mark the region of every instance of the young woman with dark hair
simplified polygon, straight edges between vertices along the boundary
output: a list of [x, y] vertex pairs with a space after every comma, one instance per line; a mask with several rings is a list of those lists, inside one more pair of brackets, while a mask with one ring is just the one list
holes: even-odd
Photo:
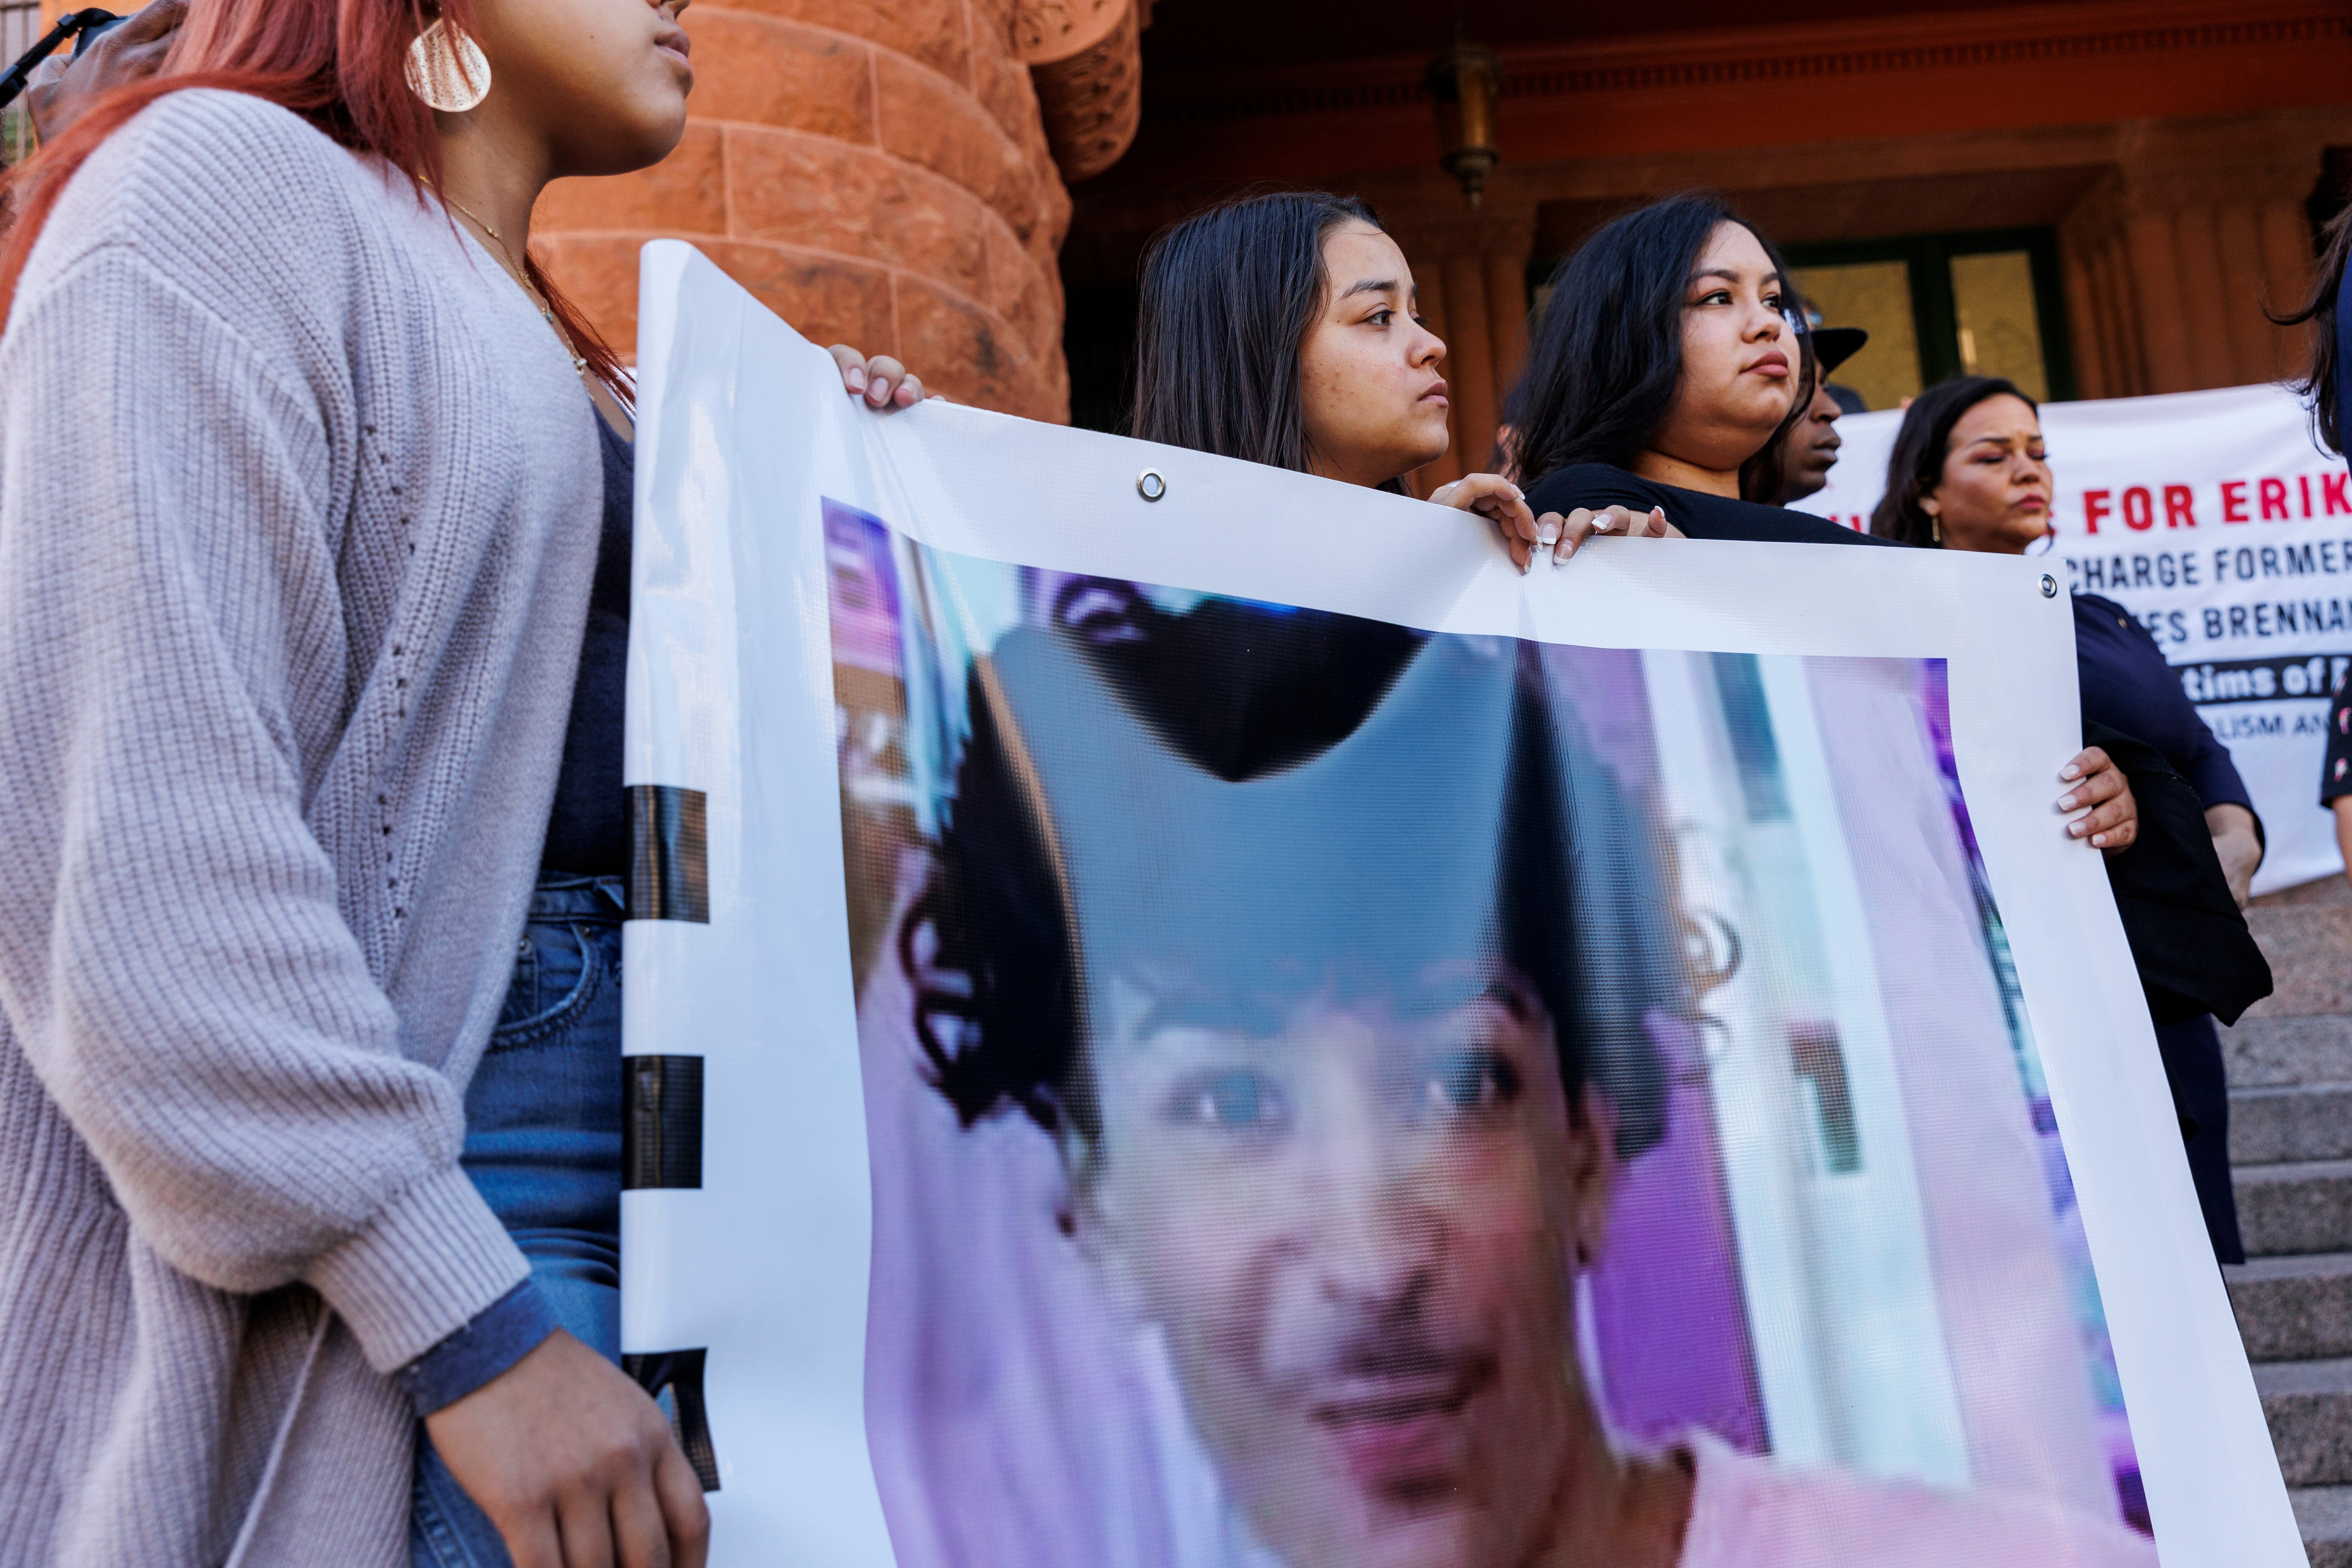
[[1531, 506], [1556, 510], [1613, 505], [1664, 512], [1689, 537], [1858, 543], [1866, 538], [1821, 519], [1741, 499], [1779, 493], [1780, 437], [1809, 404], [1815, 370], [1796, 298], [1778, 252], [1760, 234], [1712, 197], [1687, 195], [1655, 203], [1605, 225], [1555, 271], [1549, 302], [1532, 325], [1528, 361], [1507, 407]]
[[[2182, 882], [2194, 889], [2197, 863], [2212, 864], [2226, 886], [2205, 901], [2219, 908], [2167, 912], [2161, 921], [2170, 946], [2188, 951], [2193, 980], [2158, 972], [2158, 945], [2144, 939], [2138, 909], [2126, 903], [2126, 927], [2155, 1009], [2158, 1046], [2183, 1122], [2190, 1166], [2213, 1247], [2221, 1262], [2242, 1262], [2227, 1153], [2228, 1095], [2222, 1058], [2209, 1008], [2217, 1005], [2227, 1016], [2268, 990], [2267, 978], [2229, 902], [2243, 905], [2263, 855], [2262, 826], [2229, 752], [2201, 720], [2151, 634], [2124, 606], [2095, 595], [2073, 595], [2081, 709], [2087, 724], [2135, 774], [2151, 829], [2092, 837], [2112, 858], [2140, 840], [2145, 862], [2186, 842]], [[1891, 453], [1885, 494], [1871, 521], [1876, 535], [1919, 547], [2018, 555], [2049, 533], [2053, 480], [2035, 402], [2006, 379], [1970, 375], [1930, 388], [1910, 404]], [[2214, 987], [2236, 950], [2261, 987], [2230, 1003]], [[2120, 902], [2152, 903], [2125, 879], [2145, 875], [2138, 864], [2110, 860]], [[2168, 814], [2167, 792], [2179, 792], [2186, 805]]]
[[[1144, 264], [1132, 433], [1139, 437], [1404, 493], [1403, 476], [1444, 455], [1448, 447], [1448, 386], [1440, 370], [1446, 346], [1417, 317], [1412, 269], [1369, 205], [1352, 198], [1314, 192], [1262, 195], [1222, 204], [1170, 227], [1154, 239]], [[1439, 489], [1432, 501], [1484, 516], [1497, 527], [1523, 571], [1540, 549], [1564, 559], [1593, 533], [1671, 536], [1664, 518], [1603, 506], [1538, 518], [1509, 479], [1480, 472]]]
[[2352, 314], [2343, 311], [2341, 296], [2347, 266], [2352, 263], [2352, 206], [2332, 218], [2320, 233], [2321, 253], [2311, 294], [2298, 310], [2271, 319], [2281, 326], [2311, 324], [2311, 361], [2299, 387], [2310, 407], [2314, 432], [2323, 447], [2340, 456], [2349, 455], [2343, 422], [2352, 399], [2346, 384], [2352, 379]]
[[[678, 141], [692, 75], [674, 0], [197, 0], [156, 69], [180, 6], [144, 16], [43, 85], [51, 138], [10, 180], [15, 219], [0, 259], [0, 824], [16, 853], [0, 906], [0, 1560], [178, 1565], [236, 1563], [698, 1564], [708, 1523], [697, 1479], [655, 1403], [613, 1363], [620, 1134], [615, 952], [625, 843], [619, 757], [631, 489], [627, 376], [528, 252], [530, 208], [549, 180], [646, 167]], [[847, 387], [879, 406], [921, 395], [896, 364], [836, 350]]]
[[[1807, 514], [1742, 498], [1779, 491], [1780, 438], [1808, 405], [1818, 361], [1805, 342], [1804, 314], [1780, 255], [1766, 237], [1713, 197], [1685, 195], [1655, 203], [1608, 223], [1555, 271], [1549, 301], [1533, 324], [1528, 363], [1507, 405], [1530, 508], [1548, 510], [1612, 506], [1659, 511], [1689, 538], [1863, 545], [1885, 542]], [[2092, 746], [2064, 764], [2060, 810], [2080, 813], [2068, 834], [2103, 845], [2130, 832], [2137, 813], [2126, 784], [2103, 751]]]
[[[2311, 361], [2299, 387], [2310, 408], [2314, 433], [2323, 448], [2341, 456], [2350, 455], [2343, 425], [2352, 396], [2352, 315], [2342, 308], [2342, 293], [2347, 265], [2352, 265], [2352, 206], [2331, 220], [2320, 235], [2322, 251], [2313, 289], [2304, 305], [2292, 313], [2272, 318], [2281, 325], [2311, 324]], [[2348, 875], [2352, 877], [2352, 681], [2338, 681], [2328, 719], [2319, 802], [2334, 816], [2336, 836]]]

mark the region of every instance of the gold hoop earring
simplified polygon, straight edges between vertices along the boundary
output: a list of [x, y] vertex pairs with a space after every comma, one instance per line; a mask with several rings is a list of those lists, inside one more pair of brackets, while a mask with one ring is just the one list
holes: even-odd
[[471, 38], [437, 19], [411, 43], [404, 62], [404, 78], [409, 89], [433, 109], [446, 113], [461, 113], [475, 108], [486, 98], [490, 85], [490, 68], [486, 57]]

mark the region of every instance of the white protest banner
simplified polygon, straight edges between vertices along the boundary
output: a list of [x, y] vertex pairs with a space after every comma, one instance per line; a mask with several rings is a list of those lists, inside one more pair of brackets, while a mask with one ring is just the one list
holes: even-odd
[[[2201, 393], [2046, 405], [2041, 414], [2055, 482], [2051, 556], [2061, 562], [2067, 585], [2121, 604], [2147, 627], [2216, 736], [2230, 748], [2267, 830], [2267, 854], [2252, 886], [2262, 893], [2342, 870], [2330, 816], [2317, 805], [2329, 695], [2352, 661], [2352, 470], [2315, 447], [2305, 410], [2286, 387], [2264, 385]], [[1844, 446], [1828, 488], [1799, 508], [1864, 528], [1881, 494], [1901, 413], [1883, 410], [1839, 420]]]
[[626, 774], [638, 819], [626, 961], [623, 1341], [711, 1489], [715, 1564], [934, 1568], [1333, 1568], [1372, 1562], [1494, 1568], [1617, 1550], [1699, 1568], [2287, 1568], [2303, 1551], [2182, 1157], [2177, 1122], [2098, 855], [2061, 835], [2052, 776], [2076, 742], [2068, 602], [2036, 563], [1914, 552], [1609, 540], [1523, 578], [1474, 519], [1311, 477], [939, 404], [877, 416], [843, 397], [832, 363], [683, 244], [646, 249]]

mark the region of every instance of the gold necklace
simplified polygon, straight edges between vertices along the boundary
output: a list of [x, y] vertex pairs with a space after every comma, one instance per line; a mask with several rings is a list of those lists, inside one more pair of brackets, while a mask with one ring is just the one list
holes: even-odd
[[455, 198], [426, 183], [438, 196], [481, 229], [497, 247], [505, 268], [525, 291], [556, 335], [572, 363], [575, 373], [584, 379], [590, 374], [587, 361], [576, 350], [543, 296], [530, 280], [527, 273], [515, 263], [511, 251], [497, 228]]

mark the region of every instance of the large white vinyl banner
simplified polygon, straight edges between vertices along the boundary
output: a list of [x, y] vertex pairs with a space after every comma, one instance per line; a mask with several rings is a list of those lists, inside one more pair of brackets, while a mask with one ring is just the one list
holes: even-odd
[[[2317, 805], [2330, 693], [2352, 666], [2352, 470], [2316, 447], [2301, 402], [2284, 386], [2261, 385], [2211, 392], [2050, 405], [2041, 411], [2055, 481], [2050, 567], [2071, 587], [2120, 603], [2147, 627], [2216, 736], [2230, 748], [2267, 829], [2267, 855], [2252, 886], [2261, 893], [2342, 870], [2330, 816]], [[1903, 416], [1889, 410], [1839, 420], [1844, 446], [1829, 488], [1800, 507], [1863, 528], [1885, 489], [1888, 456]]]
[[2098, 854], [2063, 837], [2055, 773], [2078, 742], [2069, 604], [2050, 563], [1920, 552], [1609, 540], [1524, 578], [1475, 521], [1395, 495], [939, 403], [878, 416], [842, 395], [834, 365], [685, 245], [646, 250], [627, 768], [640, 835], [627, 927], [624, 1345], [707, 1480], [722, 1568], [1511, 1568], [1558, 1561], [1853, 1568], [2287, 1568], [2304, 1554], [2183, 1159], [2178, 1125]]

